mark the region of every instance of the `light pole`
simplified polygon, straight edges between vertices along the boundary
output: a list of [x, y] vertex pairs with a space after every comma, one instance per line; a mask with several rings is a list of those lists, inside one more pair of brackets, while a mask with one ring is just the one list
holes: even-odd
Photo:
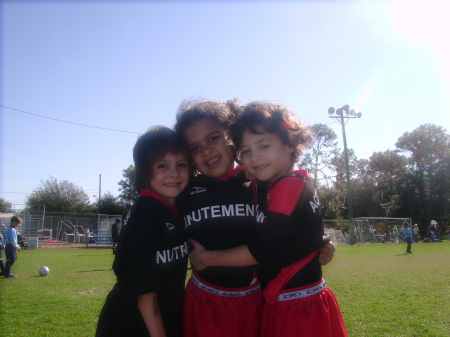
[[[347, 144], [345, 130], [345, 125], [349, 119], [356, 118], [361, 118], [361, 112], [355, 113], [353, 109], [349, 110], [349, 105], [344, 105], [343, 107], [336, 110], [332, 107], [328, 108], [329, 117], [338, 120], [342, 127], [343, 140], [344, 146], [344, 155], [346, 167], [347, 185], [347, 189], [348, 209], [350, 226], [349, 230], [350, 238], [350, 243], [353, 244], [355, 243], [354, 229], [353, 224], [353, 212], [352, 191], [350, 174], [348, 154]], [[344, 117], [344, 111], [347, 114]], [[336, 113], [336, 115], [333, 114]]]

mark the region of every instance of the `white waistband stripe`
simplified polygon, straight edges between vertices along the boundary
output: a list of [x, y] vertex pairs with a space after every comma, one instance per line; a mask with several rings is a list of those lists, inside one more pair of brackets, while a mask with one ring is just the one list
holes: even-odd
[[260, 284], [257, 284], [250, 288], [245, 290], [236, 291], [226, 290], [217, 289], [205, 284], [198, 279], [193, 273], [191, 279], [195, 285], [204, 291], [218, 296], [231, 297], [242, 297], [247, 296], [260, 290], [261, 286]]
[[317, 285], [313, 287], [301, 290], [285, 293], [279, 294], [278, 297], [278, 301], [286, 301], [301, 298], [307, 297], [318, 293], [322, 291], [326, 288], [326, 283], [324, 279], [322, 282]]

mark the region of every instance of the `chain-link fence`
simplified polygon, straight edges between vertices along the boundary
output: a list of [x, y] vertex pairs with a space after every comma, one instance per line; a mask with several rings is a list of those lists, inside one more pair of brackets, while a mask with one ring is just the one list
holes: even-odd
[[88, 213], [72, 213], [50, 212], [45, 212], [45, 210], [34, 210], [19, 213], [21, 214], [7, 213], [0, 213], [0, 232], [4, 232], [9, 225], [11, 217], [15, 215], [19, 215], [23, 221], [21, 225], [18, 229], [18, 233], [25, 239], [32, 237], [36, 237], [41, 240], [68, 242], [78, 243], [84, 241], [86, 227], [90, 225], [90, 231], [93, 238], [101, 234], [103, 236], [110, 232], [112, 224], [118, 219], [122, 220], [122, 215], [111, 215]]

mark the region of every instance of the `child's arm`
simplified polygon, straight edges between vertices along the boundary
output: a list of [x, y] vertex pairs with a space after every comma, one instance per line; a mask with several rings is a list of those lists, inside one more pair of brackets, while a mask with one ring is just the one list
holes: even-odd
[[139, 309], [144, 320], [147, 328], [151, 337], [166, 337], [166, 333], [164, 328], [162, 319], [159, 308], [158, 300], [156, 292], [151, 292], [137, 297], [137, 301]]
[[201, 244], [192, 239], [190, 241], [194, 248], [189, 255], [190, 260], [192, 265], [195, 270], [202, 270], [210, 266], [233, 266], [237, 267], [257, 265], [259, 264], [254, 258], [248, 249], [247, 245], [237, 247], [225, 250], [209, 251], [204, 248]]
[[[189, 255], [192, 267], [196, 270], [202, 270], [210, 266], [232, 266], [239, 267], [257, 265], [259, 264], [254, 258], [246, 245], [241, 246], [230, 249], [218, 251], [208, 251], [199, 243], [192, 239], [190, 241], [194, 248]], [[326, 245], [320, 248], [319, 261], [320, 265], [325, 265], [330, 262], [333, 258], [334, 253], [336, 249], [333, 243], [329, 242]]]

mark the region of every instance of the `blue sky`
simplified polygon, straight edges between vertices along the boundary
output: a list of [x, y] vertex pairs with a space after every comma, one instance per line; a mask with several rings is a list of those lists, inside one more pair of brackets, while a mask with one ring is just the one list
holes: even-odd
[[375, 152], [394, 148], [399, 137], [425, 123], [440, 125], [450, 132], [450, 50], [447, 34], [450, 28], [446, 15], [450, 8], [446, 1], [192, 1], [5, 1], [1, 2], [1, 90], [0, 125], [1, 141], [0, 196], [22, 208], [28, 194], [51, 176], [59, 180], [67, 180], [83, 188], [92, 197], [98, 194], [100, 173], [102, 193], [109, 191], [117, 196], [123, 170], [132, 164], [132, 150], [138, 134], [155, 124], [174, 126], [176, 110], [183, 99], [202, 96], [216, 100], [239, 98], [244, 103], [256, 100], [268, 100], [287, 104], [308, 124], [325, 123], [337, 133], [342, 148], [341, 125], [328, 117], [327, 108], [348, 104], [363, 114], [361, 119], [350, 121], [346, 127], [348, 147], [354, 149], [358, 158], [368, 158]]

